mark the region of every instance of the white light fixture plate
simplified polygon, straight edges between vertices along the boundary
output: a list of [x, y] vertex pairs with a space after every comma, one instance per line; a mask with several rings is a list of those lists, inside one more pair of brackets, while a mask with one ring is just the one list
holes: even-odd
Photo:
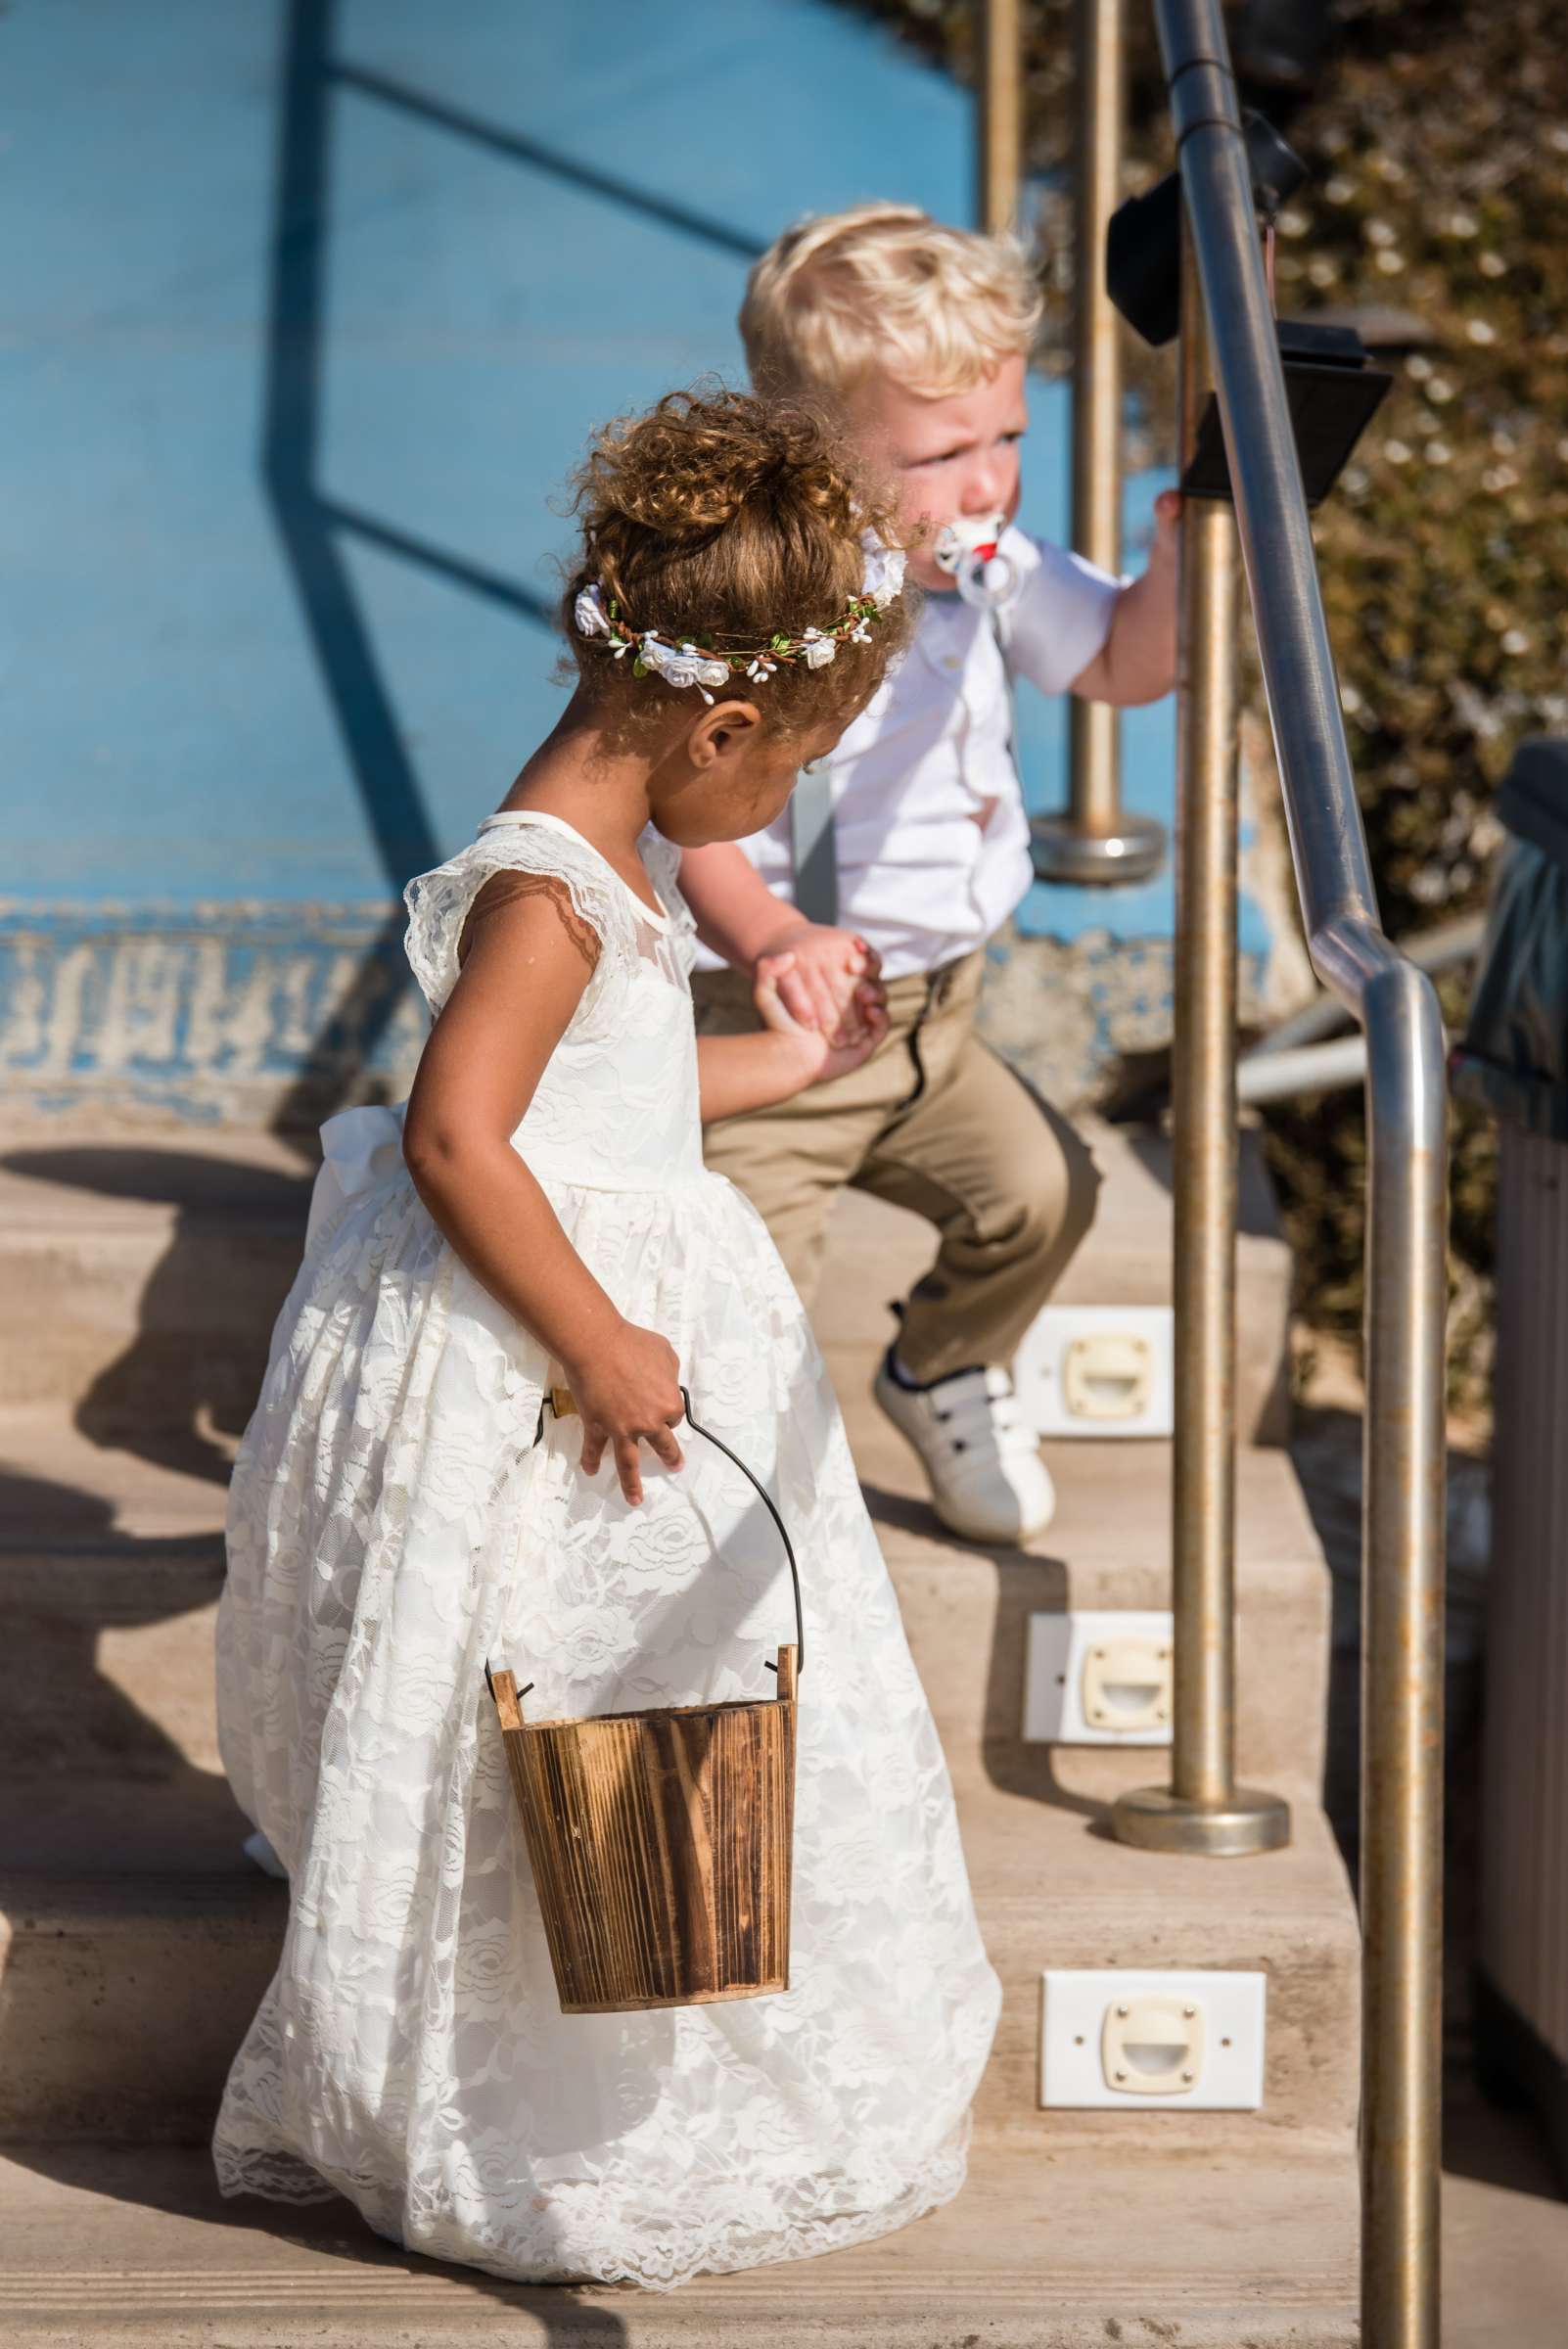
[[1026, 1742], [1072, 1745], [1170, 1746], [1172, 1739], [1170, 1696], [1174, 1629], [1172, 1613], [1153, 1610], [1081, 1610], [1065, 1613], [1035, 1613], [1028, 1621], [1023, 1733]]
[[1261, 1971], [1046, 1968], [1042, 1978], [1040, 2102], [1043, 2108], [1151, 2110], [1259, 2110], [1264, 2095], [1267, 1975]]
[[1013, 1381], [1023, 1415], [1041, 1437], [1080, 1437], [1097, 1440], [1169, 1437], [1173, 1432], [1174, 1316], [1170, 1307], [1045, 1307], [1026, 1332], [1013, 1363]]

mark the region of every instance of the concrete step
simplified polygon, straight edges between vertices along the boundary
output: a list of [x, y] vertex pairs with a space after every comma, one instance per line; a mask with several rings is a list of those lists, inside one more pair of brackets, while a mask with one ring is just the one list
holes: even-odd
[[[120, 1792], [218, 1768], [213, 1721], [211, 1622], [221, 1582], [228, 1460], [156, 1457], [92, 1444], [57, 1407], [0, 1410], [0, 1768], [13, 1787], [25, 1782], [40, 1817], [63, 1785], [88, 1781]], [[8, 1807], [3, 1834], [8, 1844], [26, 1829], [26, 1814], [15, 1802]]]
[[156, 1127], [98, 1141], [90, 1133], [20, 1143], [0, 1156], [0, 1292], [7, 1296], [13, 1328], [27, 1332], [27, 1345], [0, 1348], [0, 1404], [69, 1403], [99, 1432], [151, 1421], [238, 1433], [252, 1409], [264, 1368], [270, 1327], [298, 1266], [311, 1177], [298, 1150], [264, 1132], [183, 1126], [173, 1132]]
[[[218, 1773], [210, 1655], [224, 1493], [218, 1480], [91, 1445], [58, 1413], [34, 1410], [0, 1416], [0, 1757], [12, 1794], [0, 1846], [7, 1960], [0, 1996], [0, 2134], [94, 2135], [109, 2129], [182, 2140], [204, 2135], [228, 2063], [275, 1961], [284, 1917], [281, 1895], [240, 1858], [244, 1824]], [[1155, 1603], [1164, 1520], [1157, 1477], [1102, 1505], [1115, 1464], [1102, 1448], [1063, 1446], [1060, 1557], [996, 1556], [933, 1537], [910, 1497], [899, 1441], [861, 1420], [856, 1432], [885, 1479], [869, 1487], [916, 1654], [945, 1732], [983, 1927], [1007, 1992], [1003, 2027], [980, 2106], [983, 2126], [1072, 2139], [1104, 2131], [1102, 2117], [1036, 2113], [1040, 1971], [1048, 1963], [1264, 1967], [1270, 1975], [1269, 2069], [1266, 2116], [1161, 2116], [1162, 2141], [1194, 2127], [1203, 2145], [1265, 2132], [1347, 2131], [1354, 2108], [1356, 1940], [1347, 1885], [1288, 1744], [1269, 1743], [1268, 1706], [1249, 1707], [1244, 1749], [1294, 1796], [1299, 1831], [1292, 1851], [1246, 1864], [1170, 1861], [1125, 1851], [1103, 1835], [1104, 1805], [1120, 1786], [1164, 1775], [1163, 1753], [1025, 1748], [1018, 1740], [1022, 1619], [1065, 1591], [1088, 1602]], [[1244, 1476], [1258, 1563], [1244, 1577], [1252, 1618], [1297, 1648], [1300, 1683], [1325, 1646], [1288, 1571], [1303, 1543], [1282, 1456], [1250, 1454]], [[1315, 1769], [1313, 1722], [1281, 1697], [1282, 1715]]]
[[[217, 1768], [210, 1722], [210, 1611], [221, 1584], [227, 1451], [141, 1430], [138, 1451], [94, 1445], [57, 1409], [0, 1410], [0, 1613], [9, 1635], [0, 1645], [0, 1754], [13, 1769], [52, 1770], [67, 1752], [121, 1775], [168, 1735], [199, 1768]], [[1057, 1517], [1028, 1551], [988, 1548], [947, 1539], [922, 1500], [918, 1467], [905, 1442], [872, 1406], [853, 1411], [854, 1445], [864, 1491], [899, 1596], [906, 1629], [950, 1755], [983, 1750], [993, 1768], [1045, 1766], [1047, 1750], [1020, 1745], [1028, 1617], [1070, 1608], [1161, 1608], [1170, 1604], [1170, 1446], [1056, 1444], [1045, 1449], [1058, 1490]], [[1238, 1761], [1244, 1776], [1316, 1790], [1322, 1775], [1330, 1579], [1287, 1453], [1247, 1450], [1238, 1456]], [[1123, 1783], [1115, 1748], [1055, 1749], [1055, 1770], [1080, 1792], [1109, 1797]], [[1133, 1749], [1134, 1766], [1158, 1775], [1162, 1750]]]
[[[1103, 1805], [1056, 1785], [1031, 1793], [959, 1774], [957, 1802], [982, 1931], [1004, 1989], [1003, 2020], [976, 2112], [981, 2132], [1038, 2137], [1058, 2144], [1107, 2138], [1207, 2146], [1353, 2134], [1356, 2106], [1358, 1945], [1349, 1886], [1319, 1812], [1299, 1801], [1291, 1849], [1248, 1862], [1178, 1860], [1128, 1851], [1105, 1835]], [[0, 2138], [131, 2136], [181, 2142], [204, 2141], [230, 2062], [277, 1959], [284, 1923], [283, 1892], [240, 1857], [244, 1826], [219, 1777], [183, 1769], [136, 1786], [12, 1783], [22, 1831], [0, 1865]], [[1041, 1970], [1048, 1965], [1257, 1969], [1268, 1974], [1268, 2066], [1262, 2114], [1040, 2112], [1038, 2102]]]
[[1262, 2165], [1233, 2150], [1170, 2161], [1157, 2147], [1081, 2146], [1068, 2161], [1039, 2146], [976, 2145], [968, 2188], [942, 2211], [878, 2241], [824, 2257], [691, 2283], [675, 2294], [521, 2286], [409, 2256], [374, 2237], [345, 2203], [288, 2210], [254, 2201], [221, 2202], [204, 2151], [55, 2145], [13, 2149], [0, 2168], [9, 2244], [0, 2262], [0, 2328], [31, 2349], [109, 2349], [121, 2342], [157, 2342], [161, 2349], [272, 2349], [308, 2339], [316, 2349], [409, 2349], [457, 2338], [623, 2349], [1098, 2349], [1108, 2344], [1190, 2343], [1193, 2349], [1349, 2349], [1356, 2340], [1356, 2186], [1353, 2156], [1341, 2146], [1298, 2146], [1288, 2164]]
[[[1021, 1740], [1029, 1617], [1080, 1609], [1167, 1609], [1171, 1603], [1171, 1446], [1054, 1443], [1043, 1448], [1059, 1496], [1055, 1520], [1025, 1551], [985, 1547], [945, 1538], [921, 1497], [918, 1464], [897, 1430], [872, 1409], [856, 1414], [854, 1449], [866, 1497], [899, 1595], [906, 1629], [950, 1757], [978, 1747], [997, 1771], [1045, 1769], [1052, 1749], [1061, 1781], [1088, 1795], [1111, 1796], [1125, 1783], [1124, 1762], [1151, 1780], [1163, 1774], [1168, 1757], [1162, 1749], [1023, 1747]], [[1325, 1755], [1331, 1580], [1287, 1452], [1249, 1449], [1237, 1461], [1237, 1759], [1241, 1777], [1266, 1786], [1283, 1782], [1318, 1800]]]
[[[190, 2144], [207, 2142], [226, 2074], [278, 1960], [286, 1915], [286, 1888], [265, 1879], [240, 1856], [236, 1816], [224, 1865], [158, 1868], [152, 1844], [177, 1842], [189, 1816], [165, 1787], [156, 1797], [156, 1825], [128, 1854], [117, 1851], [112, 1830], [117, 1813], [81, 1803], [69, 1822], [75, 1874], [0, 1869], [0, 2138], [126, 2139]], [[115, 1859], [155, 1863], [113, 1873]], [[216, 1829], [208, 1820], [208, 1857], [215, 1856]], [[214, 1806], [226, 1792], [218, 1781], [210, 1792]]]
[[[1064, 1275], [1053, 1302], [1061, 1305], [1170, 1306], [1172, 1299], [1171, 1146], [1166, 1135], [1086, 1120], [1084, 1129], [1102, 1176], [1094, 1225]], [[936, 1242], [924, 1220], [854, 1191], [845, 1191], [834, 1208], [828, 1269], [813, 1308], [813, 1326], [845, 1393], [867, 1383], [897, 1325], [889, 1302], [904, 1295], [931, 1263]], [[1237, 1422], [1240, 1441], [1282, 1446], [1289, 1434], [1288, 1344], [1293, 1271], [1258, 1132], [1246, 1131], [1241, 1140], [1238, 1241]], [[1098, 1447], [1125, 1459], [1137, 1457], [1139, 1445], [1110, 1440]]]
[[[254, 1403], [273, 1318], [297, 1269], [311, 1172], [296, 1148], [263, 1131], [181, 1127], [94, 1139], [91, 1129], [17, 1144], [0, 1156], [0, 1288], [29, 1345], [0, 1352], [0, 1404], [69, 1402], [98, 1433], [153, 1422], [235, 1435]], [[1103, 1178], [1095, 1226], [1062, 1282], [1059, 1302], [1126, 1305], [1170, 1303], [1169, 1145], [1159, 1136], [1099, 1126], [1089, 1132]], [[894, 1327], [887, 1301], [903, 1294], [931, 1259], [932, 1232], [922, 1220], [846, 1192], [834, 1219], [832, 1277], [824, 1281], [815, 1318], [825, 1349], [853, 1382], [868, 1374]], [[1244, 1149], [1238, 1269], [1241, 1291], [1238, 1422], [1245, 1440], [1284, 1441], [1290, 1266], [1255, 1136]]]
[[[1304, 2135], [1354, 2142], [1359, 2090], [1359, 1934], [1346, 1872], [1323, 1815], [1305, 1797], [1294, 1804], [1291, 1847], [1248, 1861], [1200, 1860], [1134, 1852], [1109, 1837], [1105, 1805], [1056, 1782], [1026, 1790], [957, 1773], [955, 1785], [965, 1849], [985, 1944], [1003, 1987], [1003, 2005], [992, 2055], [974, 2110], [983, 2134], [1025, 2138], [1057, 2146], [1149, 2139], [1176, 2150], [1253, 2145], [1260, 2159]], [[1042, 1970], [1048, 1966], [1264, 1971], [1268, 1977], [1265, 2093], [1262, 2109], [1253, 2114], [1041, 2110], [1038, 2103]], [[1146, 1770], [1125, 1773], [1130, 1785], [1159, 1777]]]

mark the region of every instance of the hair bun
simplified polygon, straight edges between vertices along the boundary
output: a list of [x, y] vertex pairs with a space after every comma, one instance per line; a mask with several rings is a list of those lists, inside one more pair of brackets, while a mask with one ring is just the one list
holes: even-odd
[[855, 500], [848, 477], [829, 457], [820, 426], [807, 415], [764, 406], [744, 394], [679, 392], [667, 395], [649, 416], [612, 426], [587, 463], [603, 504], [642, 528], [675, 538], [698, 540], [729, 526], [754, 502], [777, 512], [795, 505], [820, 514], [830, 527], [853, 528]]
[[[726, 389], [668, 393], [644, 416], [619, 420], [598, 436], [576, 479], [583, 543], [562, 606], [569, 641], [591, 690], [622, 700], [628, 724], [659, 717], [665, 687], [586, 645], [574, 624], [578, 596], [595, 587], [630, 631], [723, 652], [768, 648], [773, 638], [832, 629], [862, 590], [865, 531], [893, 540], [896, 527], [886, 501], [860, 478], [853, 458], [812, 412]], [[784, 725], [819, 722], [863, 704], [907, 629], [906, 606], [875, 631], [877, 643], [843, 644], [831, 664], [776, 665], [762, 675], [767, 710]]]

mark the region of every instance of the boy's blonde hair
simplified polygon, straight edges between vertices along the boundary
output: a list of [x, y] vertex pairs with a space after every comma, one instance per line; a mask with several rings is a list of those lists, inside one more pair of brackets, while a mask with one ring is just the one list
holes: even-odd
[[873, 373], [886, 373], [910, 390], [934, 397], [969, 391], [1010, 356], [1031, 351], [1043, 302], [1027, 252], [1019, 240], [943, 226], [913, 206], [880, 203], [798, 222], [775, 241], [751, 271], [739, 322], [755, 384], [769, 392], [818, 391], [842, 399]]

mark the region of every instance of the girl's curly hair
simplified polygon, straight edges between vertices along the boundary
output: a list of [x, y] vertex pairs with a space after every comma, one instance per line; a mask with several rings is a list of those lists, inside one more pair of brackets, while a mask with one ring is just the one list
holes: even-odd
[[[563, 628], [581, 678], [623, 738], [668, 720], [673, 699], [696, 702], [695, 688], [676, 688], [576, 632], [572, 613], [577, 592], [597, 580], [632, 631], [653, 630], [667, 642], [709, 644], [715, 652], [766, 647], [771, 637], [832, 627], [862, 589], [866, 530], [894, 544], [897, 526], [891, 500], [868, 482], [810, 411], [716, 388], [667, 394], [646, 415], [615, 421], [598, 436], [573, 483], [582, 543], [560, 605]], [[869, 643], [841, 642], [832, 664], [811, 670], [803, 660], [783, 663], [755, 685], [737, 668], [731, 688], [788, 734], [850, 721], [865, 705], [909, 635], [914, 598], [908, 588], [872, 622]]]

